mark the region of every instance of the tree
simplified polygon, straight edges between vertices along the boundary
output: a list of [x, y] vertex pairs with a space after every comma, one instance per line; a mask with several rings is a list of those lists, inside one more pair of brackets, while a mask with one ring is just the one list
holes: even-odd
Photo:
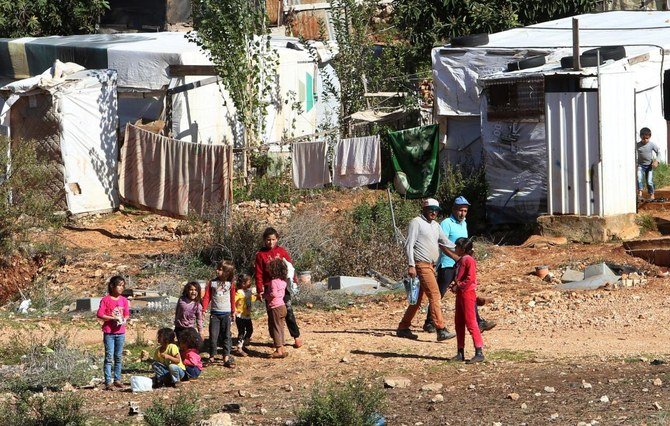
[[95, 27], [103, 13], [109, 8], [108, 0], [0, 0], [0, 37], [13, 38], [31, 36], [35, 37], [53, 35], [87, 34], [95, 31]]
[[229, 94], [237, 113], [238, 120], [245, 126], [245, 144], [251, 146], [259, 143], [265, 124], [266, 108], [272, 100], [278, 60], [276, 52], [271, 46], [264, 4], [251, 0], [193, 0], [193, 9], [194, 31], [188, 33], [188, 38], [197, 44], [215, 65], [217, 73]]
[[430, 61], [429, 52], [435, 43], [446, 43], [453, 37], [470, 34], [498, 32], [518, 26], [522, 26], [597, 10], [601, 0], [559, 0], [555, 1], [537, 0], [394, 0], [395, 23], [405, 39], [414, 47], [417, 61]]

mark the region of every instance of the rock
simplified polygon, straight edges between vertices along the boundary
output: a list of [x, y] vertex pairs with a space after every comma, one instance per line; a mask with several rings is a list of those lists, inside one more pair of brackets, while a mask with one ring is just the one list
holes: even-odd
[[249, 395], [250, 394], [246, 391], [240, 389], [239, 391], [238, 389], [238, 394], [239, 396], [245, 398], [243, 397], [248, 397]]
[[439, 383], [431, 383], [425, 385], [421, 387], [421, 391], [436, 392], [440, 391], [443, 387], [443, 384]]
[[286, 391], [287, 392], [293, 392], [294, 388], [289, 384], [282, 386], [282, 389]]
[[349, 363], [350, 361], [350, 359], [346, 357], [344, 357], [339, 361], [342, 363]]
[[473, 390], [475, 389], [475, 385], [474, 384], [470, 384], [468, 387], [468, 389]]
[[431, 402], [434, 403], [440, 403], [444, 401], [444, 399], [443, 395], [439, 394], [438, 394], [431, 398]]
[[62, 387], [61, 391], [74, 391], [76, 390], [74, 386], [68, 382], [66, 382]]
[[521, 405], [521, 409], [526, 410], [528, 407], [529, 406], [525, 403], [522, 403]]
[[606, 395], [605, 395], [600, 398], [600, 402], [605, 403], [609, 403], [610, 401], [608, 396]]
[[557, 413], [553, 413], [552, 415], [551, 413], [550, 419], [552, 420], [556, 420], [559, 416], [559, 414]]
[[507, 398], [512, 400], [515, 401], [519, 399], [520, 397], [521, 396], [517, 393], [511, 393], [507, 395]]
[[209, 426], [233, 426], [231, 414], [227, 413], [216, 413], [207, 420], [205, 424]]
[[384, 379], [384, 387], [389, 388], [404, 388], [409, 387], [411, 383], [409, 379], [400, 377], [390, 377]]
[[544, 390], [545, 392], [549, 393], [553, 393], [555, 392], [555, 388], [554, 387], [546, 386], [545, 385]]
[[260, 414], [262, 415], [266, 415], [268, 411], [265, 408], [261, 407], [259, 411]]
[[653, 383], [654, 386], [658, 386], [659, 387], [663, 385], [663, 383], [661, 379], [659, 378], [655, 378], [652, 383]]
[[139, 403], [135, 401], [129, 401], [128, 405], [129, 407], [128, 415], [131, 416], [140, 414], [140, 410]]
[[585, 381], [582, 381], [582, 388], [587, 389], [592, 389], [592, 385], [589, 383]]
[[145, 350], [141, 350], [140, 355], [140, 361], [145, 361], [149, 359], [150, 357], [149, 352]]
[[653, 405], [656, 410], [661, 411], [663, 409], [661, 405], [657, 402], [654, 402]]

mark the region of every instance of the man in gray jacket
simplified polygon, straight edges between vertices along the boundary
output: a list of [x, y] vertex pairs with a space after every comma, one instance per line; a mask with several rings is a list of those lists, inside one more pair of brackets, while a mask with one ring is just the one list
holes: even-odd
[[418, 276], [420, 283], [420, 287], [417, 304], [408, 306], [396, 332], [397, 337], [417, 339], [417, 335], [411, 332], [410, 328], [412, 320], [419, 309], [425, 292], [429, 301], [429, 311], [432, 322], [436, 328], [438, 342], [455, 337], [455, 334], [448, 331], [441, 311], [441, 297], [435, 274], [435, 266], [441, 250], [449, 255], [454, 247], [453, 243], [448, 239], [435, 219], [441, 210], [437, 200], [429, 198], [423, 201], [421, 215], [411, 220], [408, 226], [408, 234], [405, 249], [408, 262], [408, 275], [413, 278]]

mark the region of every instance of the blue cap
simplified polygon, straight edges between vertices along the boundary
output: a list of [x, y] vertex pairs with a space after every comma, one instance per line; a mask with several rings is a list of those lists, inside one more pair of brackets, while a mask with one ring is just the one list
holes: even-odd
[[461, 196], [458, 196], [454, 201], [454, 206], [461, 205], [465, 205], [470, 206], [470, 204], [465, 197]]

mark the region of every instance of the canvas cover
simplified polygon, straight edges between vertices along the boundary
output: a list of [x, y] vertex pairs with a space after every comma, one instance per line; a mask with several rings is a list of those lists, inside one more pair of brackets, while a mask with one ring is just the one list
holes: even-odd
[[166, 138], [128, 123], [125, 132], [125, 141], [121, 151], [121, 163], [119, 183], [121, 195], [128, 203], [172, 216], [184, 217], [190, 214], [203, 214], [221, 207], [232, 200], [232, 179], [233, 175], [232, 162], [232, 146], [197, 144]]
[[[9, 127], [6, 132], [18, 143], [19, 139], [36, 139], [54, 166], [54, 172], [51, 177], [59, 189], [59, 198], [64, 193], [68, 212], [75, 214], [109, 210], [118, 207], [117, 166], [117, 121], [116, 72], [112, 70], [78, 70], [82, 67], [58, 64], [36, 77], [19, 81], [3, 86], [0, 91], [6, 99], [0, 117], [0, 123]], [[47, 118], [55, 124], [47, 126]]]

